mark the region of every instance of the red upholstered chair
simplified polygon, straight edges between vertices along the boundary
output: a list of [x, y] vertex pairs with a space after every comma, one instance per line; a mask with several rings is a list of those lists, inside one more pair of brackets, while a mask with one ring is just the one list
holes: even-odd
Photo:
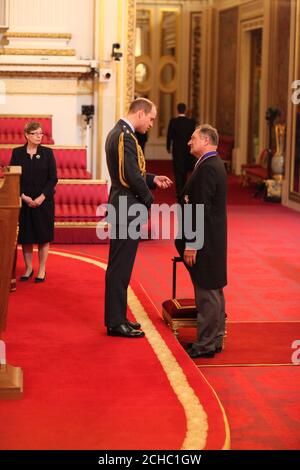
[[86, 147], [62, 147], [54, 146], [52, 147], [56, 161], [58, 178], [61, 179], [91, 179], [91, 173], [87, 171], [86, 167], [87, 165], [87, 152]]
[[229, 171], [231, 170], [232, 158], [232, 152], [234, 145], [234, 137], [230, 135], [223, 134], [219, 134], [219, 139], [218, 152], [224, 163], [228, 172]]
[[268, 153], [268, 149], [263, 149], [259, 156], [258, 163], [250, 164], [244, 164], [241, 166], [242, 178], [242, 182], [243, 186], [247, 186], [251, 183], [257, 183], [261, 182], [268, 177], [267, 167]]
[[56, 206], [55, 213], [56, 217], [55, 218], [56, 221], [73, 222], [96, 222], [102, 219], [98, 215], [97, 217], [96, 212], [99, 205], [107, 203], [108, 199], [107, 183], [101, 180], [61, 180], [56, 187], [55, 202]]
[[27, 115], [0, 115], [0, 144], [17, 144], [21, 145], [25, 143], [24, 130], [26, 124], [31, 121], [36, 121], [41, 123], [44, 133], [42, 144], [46, 145], [55, 143], [52, 137], [52, 116]]
[[[77, 146], [73, 147], [59, 147], [50, 145], [53, 151], [57, 167], [57, 174], [59, 179], [92, 179], [91, 173], [86, 170], [87, 159], [86, 154], [86, 147]], [[9, 164], [13, 148], [17, 147], [19, 145], [0, 144], [0, 166], [5, 166]]]
[[107, 232], [107, 223], [102, 220], [104, 216], [104, 210], [102, 216], [97, 215], [97, 209], [99, 205], [106, 204], [108, 200], [108, 193], [107, 182], [100, 180], [60, 180], [56, 187], [55, 202], [55, 243], [107, 243], [109, 239], [100, 240], [97, 235], [97, 230], [101, 224], [101, 230]]

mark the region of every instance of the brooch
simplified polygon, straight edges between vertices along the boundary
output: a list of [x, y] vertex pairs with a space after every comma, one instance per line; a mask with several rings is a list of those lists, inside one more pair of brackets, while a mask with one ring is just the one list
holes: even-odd
[[36, 159], [40, 159], [40, 155], [38, 153], [36, 156]]

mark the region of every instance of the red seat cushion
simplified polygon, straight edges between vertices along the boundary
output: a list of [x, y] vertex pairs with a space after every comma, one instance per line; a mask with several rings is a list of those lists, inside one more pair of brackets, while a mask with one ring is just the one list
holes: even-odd
[[246, 174], [250, 175], [255, 176], [262, 179], [267, 179], [268, 176], [267, 169], [259, 166], [258, 167], [250, 168], [246, 169]]
[[59, 179], [91, 179], [91, 173], [86, 170], [87, 162], [86, 147], [76, 147], [72, 148], [60, 147], [53, 147], [54, 156], [56, 160], [58, 176]]
[[55, 200], [56, 206], [55, 213], [57, 221], [80, 221], [84, 222], [89, 221], [100, 221], [103, 217], [96, 214], [98, 206], [106, 204], [108, 200], [108, 192], [106, 183], [86, 184], [69, 184], [58, 184], [56, 188]]

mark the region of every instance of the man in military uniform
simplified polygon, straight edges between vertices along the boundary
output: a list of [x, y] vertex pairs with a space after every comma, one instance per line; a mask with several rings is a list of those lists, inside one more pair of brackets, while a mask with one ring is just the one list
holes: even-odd
[[[130, 207], [138, 203], [149, 209], [154, 199], [149, 189], [161, 188], [166, 189], [173, 183], [167, 176], [157, 176], [146, 172], [144, 155], [135, 135], [135, 131], [146, 133], [153, 125], [157, 113], [155, 105], [146, 98], [138, 98], [131, 103], [127, 117], [120, 119], [108, 135], [105, 146], [108, 168], [111, 180], [111, 188], [108, 202], [114, 207], [116, 214], [116, 222], [112, 230], [113, 235], [110, 241], [109, 259], [106, 273], [105, 302], [105, 323], [108, 336], [119, 336], [133, 338], [139, 338], [144, 336], [139, 323], [129, 321], [126, 316], [127, 306], [127, 291], [140, 238], [133, 239], [128, 232], [128, 225], [135, 218], [128, 215]], [[124, 221], [121, 200], [122, 195], [126, 200], [128, 210]]]

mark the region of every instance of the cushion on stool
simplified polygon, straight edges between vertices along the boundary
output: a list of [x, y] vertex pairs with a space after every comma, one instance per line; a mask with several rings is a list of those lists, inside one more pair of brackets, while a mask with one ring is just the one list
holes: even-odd
[[193, 299], [188, 299], [169, 299], [163, 302], [162, 307], [167, 311], [171, 318], [178, 319], [182, 318], [183, 319], [196, 319], [197, 313], [195, 303]]

